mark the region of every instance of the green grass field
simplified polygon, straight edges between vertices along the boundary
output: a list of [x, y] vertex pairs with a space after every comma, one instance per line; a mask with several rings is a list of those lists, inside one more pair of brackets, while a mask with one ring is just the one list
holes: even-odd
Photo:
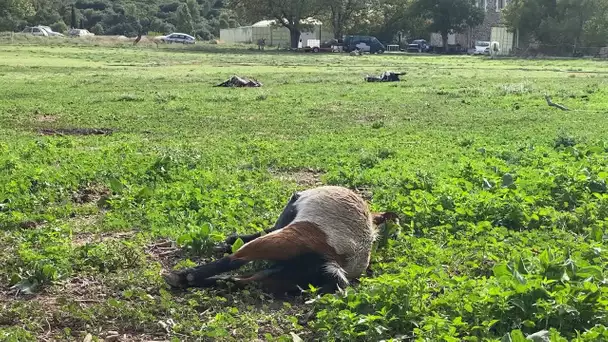
[[[0, 341], [82, 341], [89, 333], [94, 340], [293, 341], [295, 334], [305, 341], [525, 341], [527, 335], [546, 330], [551, 341], [608, 341], [608, 252], [605, 236], [608, 225], [608, 140], [608, 86], [605, 63], [589, 60], [496, 60], [459, 56], [364, 56], [262, 53], [218, 48], [75, 46], [0, 45]], [[210, 246], [233, 232], [251, 232], [271, 227], [293, 190], [331, 183], [359, 189], [375, 210], [395, 210], [401, 217], [401, 233], [373, 257], [373, 275], [337, 294], [318, 297], [312, 288], [300, 298], [277, 299], [252, 288], [246, 291], [214, 290], [171, 291], [160, 277], [161, 270], [192, 265], [211, 258]], [[233, 89], [211, 87], [235, 74], [260, 80], [263, 88]], [[389, 70], [408, 72], [399, 83], [364, 83], [363, 76]], [[112, 134], [74, 135], [86, 128], [112, 130]], [[547, 106], [545, 94], [571, 110], [563, 111]]]

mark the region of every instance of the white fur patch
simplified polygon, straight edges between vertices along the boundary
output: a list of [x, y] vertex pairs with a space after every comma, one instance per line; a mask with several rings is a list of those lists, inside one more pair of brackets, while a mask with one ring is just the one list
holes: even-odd
[[492, 41], [490, 45], [490, 55], [493, 57], [497, 55], [500, 51], [500, 44], [496, 41]]
[[333, 262], [327, 262], [324, 266], [324, 268], [326, 272], [331, 274], [338, 280], [338, 284], [341, 286], [346, 287], [349, 283], [349, 282], [346, 276], [346, 271], [336, 262], [331, 261]]

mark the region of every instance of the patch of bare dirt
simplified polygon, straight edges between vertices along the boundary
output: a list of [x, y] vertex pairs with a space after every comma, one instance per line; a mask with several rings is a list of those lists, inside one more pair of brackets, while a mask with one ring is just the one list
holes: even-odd
[[133, 237], [137, 232], [135, 231], [131, 231], [127, 232], [118, 232], [96, 233], [79, 233], [74, 236], [71, 243], [75, 246], [82, 246], [91, 243], [99, 243], [112, 240], [121, 240]]
[[324, 173], [320, 171], [308, 168], [291, 171], [270, 171], [274, 176], [283, 181], [292, 181], [301, 186], [309, 188], [322, 185], [321, 178]]
[[100, 184], [89, 184], [87, 186], [72, 194], [72, 199], [75, 203], [82, 204], [96, 202], [94, 203], [99, 203], [99, 201], [105, 199], [111, 195], [111, 190], [104, 185]]
[[116, 130], [107, 128], [58, 128], [54, 129], [50, 128], [40, 129], [39, 133], [43, 135], [110, 135]]
[[[98, 335], [100, 336], [96, 336], [102, 338], [103, 341], [108, 342], [136, 341], [137, 342], [169, 342], [170, 340], [165, 337], [160, 337], [146, 334], [136, 335], [127, 333], [125, 334], [119, 334], [115, 331], [109, 331]], [[89, 334], [82, 342], [93, 341], [93, 336]], [[91, 340], [87, 340], [88, 336], [90, 336]]]
[[183, 251], [178, 247], [176, 243], [170, 240], [166, 239], [161, 239], [147, 246], [146, 251], [150, 258], [162, 264], [163, 269], [169, 270], [178, 262], [183, 258]]
[[35, 229], [40, 227], [46, 224], [48, 222], [41, 220], [27, 220], [29, 221], [24, 221], [20, 223], [19, 222], [19, 227], [25, 229]]
[[376, 122], [381, 121], [386, 119], [386, 115], [373, 115], [363, 114], [361, 115], [356, 117], [355, 122], [360, 123], [365, 123]]
[[87, 227], [92, 227], [99, 223], [102, 219], [102, 215], [98, 214], [92, 215], [75, 215], [68, 220], [68, 221], [72, 227], [76, 228], [75, 231], [83, 231], [87, 230]]
[[57, 305], [57, 301], [59, 297], [67, 298], [82, 304], [95, 304], [103, 302], [110, 296], [112, 295], [112, 290], [105, 285], [102, 279], [89, 276], [81, 276], [72, 278], [60, 283], [58, 283], [45, 294], [37, 299], [48, 301], [48, 303]]
[[7, 303], [10, 299], [9, 293], [9, 289], [8, 288], [0, 287], [0, 303]]
[[55, 115], [38, 115], [35, 119], [36, 122], [42, 122], [51, 123], [57, 121], [59, 117]]
[[52, 286], [35, 295], [23, 295], [7, 294], [0, 291], [0, 304], [4, 301], [26, 301], [30, 304], [36, 302], [37, 313], [31, 313], [40, 319], [36, 333], [38, 341], [56, 341], [66, 339], [65, 328], [70, 328], [72, 336], [76, 337], [78, 341], [92, 341], [94, 336], [103, 341], [167, 341], [167, 335], [159, 332], [141, 332], [113, 329], [114, 325], [110, 322], [103, 327], [92, 328], [87, 326], [81, 321], [74, 321], [62, 312], [62, 304], [67, 303], [74, 303], [82, 307], [87, 307], [104, 303], [110, 298], [118, 296], [115, 290], [105, 284], [103, 278], [91, 276], [77, 276], [62, 282], [57, 282]]

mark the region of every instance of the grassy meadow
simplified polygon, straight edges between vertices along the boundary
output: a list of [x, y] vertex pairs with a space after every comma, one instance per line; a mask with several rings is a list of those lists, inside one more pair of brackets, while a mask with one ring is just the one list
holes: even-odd
[[[605, 233], [608, 226], [608, 119], [608, 88], [606, 62], [587, 60], [491, 60], [483, 57], [451, 56], [301, 54], [239, 50], [214, 47], [94, 46], [66, 44], [0, 44], [0, 341], [295, 341], [527, 341], [608, 341], [608, 252]], [[335, 295], [317, 296], [313, 288], [297, 298], [274, 298], [257, 290], [204, 289], [172, 292], [160, 277], [161, 270], [189, 266], [213, 258], [212, 244], [235, 232], [252, 232], [272, 226], [292, 192], [321, 184], [343, 185], [360, 191], [375, 209], [399, 212], [402, 232], [373, 257], [373, 275]], [[212, 87], [233, 75], [257, 78], [262, 88], [234, 89]], [[407, 72], [400, 83], [364, 83], [363, 76], [390, 70]], [[571, 110], [563, 111], [546, 105], [545, 94]]]

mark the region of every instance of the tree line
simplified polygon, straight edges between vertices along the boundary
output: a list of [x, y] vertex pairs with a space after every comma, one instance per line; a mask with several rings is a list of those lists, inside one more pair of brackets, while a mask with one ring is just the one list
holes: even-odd
[[[243, 0], [227, 0], [228, 5], [243, 21], [251, 21], [262, 18], [272, 18], [292, 32], [292, 46], [298, 43], [293, 39], [308, 27], [299, 20], [308, 17], [314, 17], [331, 24], [336, 39], [346, 33], [372, 35], [386, 42], [396, 41], [397, 37], [420, 38], [428, 38], [431, 33], [441, 33], [443, 46], [447, 45], [448, 34], [465, 32], [469, 27], [475, 27], [483, 22], [485, 13], [485, 4], [495, 0]], [[599, 47], [608, 45], [608, 0], [510, 0], [502, 11], [502, 24], [517, 34], [523, 43], [537, 43], [548, 53], [567, 53], [568, 48], [576, 54], [580, 46]]]
[[[399, 37], [416, 38], [428, 38], [432, 32], [441, 33], [445, 45], [449, 33], [463, 32], [482, 23], [484, 19], [483, 0], [136, 0], [0, 0], [0, 30], [18, 30], [27, 25], [43, 24], [61, 32], [70, 27], [85, 28], [96, 34], [120, 35], [133, 36], [150, 32], [168, 33], [176, 31], [192, 34], [204, 40], [218, 37], [220, 29], [250, 24], [263, 19], [275, 19], [277, 25], [286, 27], [291, 33], [292, 47], [297, 46], [300, 35], [311, 27], [303, 19], [313, 17], [332, 27], [335, 38], [339, 39], [345, 34], [372, 35], [385, 42], [395, 42]], [[510, 0], [502, 13], [503, 24], [518, 34], [521, 41], [538, 43], [547, 48], [552, 47], [554, 53], [575, 52], [582, 46], [608, 46], [608, 0]]]
[[570, 54], [578, 55], [598, 50], [602, 47], [608, 46], [608, 1], [604, 0], [511, 0], [510, 4], [505, 9], [503, 13], [505, 25], [513, 30], [517, 30], [523, 41], [536, 43], [540, 46], [539, 50], [548, 54], [557, 54], [561, 55]]
[[176, 31], [192, 34], [204, 40], [212, 39], [218, 36], [220, 28], [236, 27], [239, 23], [230, 10], [225, 7], [224, 1], [220, 0], [78, 0], [74, 1], [58, 0], [0, 0], [0, 30], [4, 31], [9, 30], [13, 31], [22, 29], [25, 25], [47, 25], [57, 32], [65, 32], [69, 27], [87, 29], [96, 34], [135, 36], [149, 32], [168, 33]]

